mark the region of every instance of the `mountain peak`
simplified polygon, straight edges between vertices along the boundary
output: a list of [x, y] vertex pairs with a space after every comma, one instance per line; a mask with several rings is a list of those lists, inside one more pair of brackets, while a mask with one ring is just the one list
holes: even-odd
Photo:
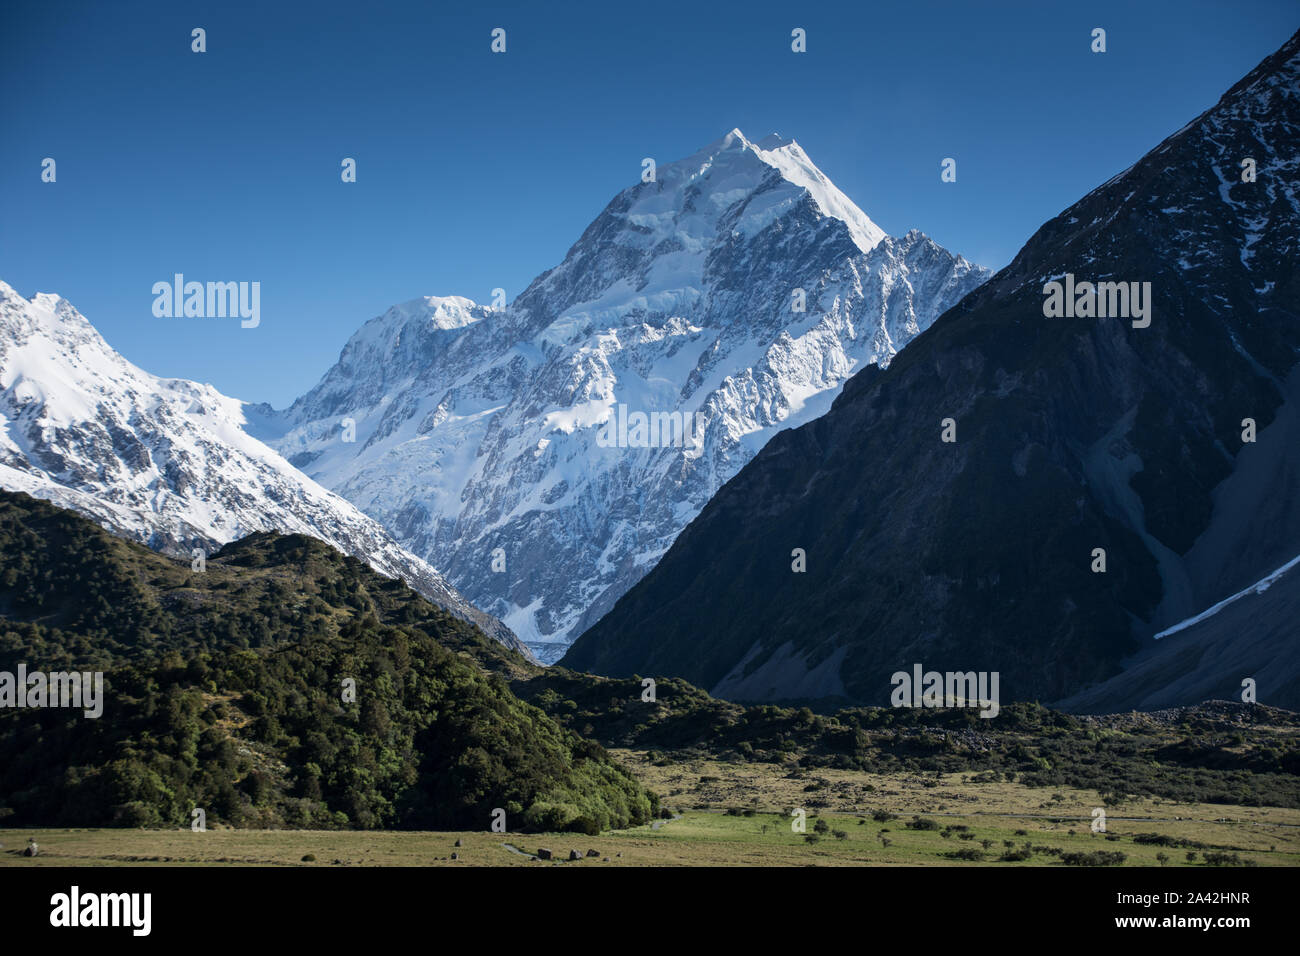
[[[830, 182], [795, 142], [773, 133], [756, 145], [735, 129], [683, 160], [664, 163], [613, 198], [555, 267], [541, 274], [502, 312], [463, 300], [421, 299], [392, 309], [354, 336], [334, 367], [282, 417], [273, 442], [289, 459], [393, 530], [410, 550], [434, 560], [549, 662], [649, 569], [714, 492], [774, 434], [823, 412], [855, 369], [888, 361], [937, 316], [982, 282], [986, 274], [925, 239], [890, 240]], [[644, 445], [628, 431], [643, 414], [671, 424]], [[355, 441], [338, 440], [339, 421], [355, 423]], [[791, 309], [794, 288], [807, 294], [804, 315]], [[674, 438], [671, 420], [691, 430]], [[437, 328], [429, 312], [445, 312]]]
[[[1295, 707], [1297, 683], [1276, 675], [1295, 637], [1293, 604], [1261, 602], [1250, 620], [1205, 613], [1267, 584], [1293, 603], [1295, 582], [1273, 576], [1300, 552], [1300, 514], [1292, 507], [1300, 468], [1300, 280], [1294, 264], [1300, 229], [1294, 170], [1300, 127], [1300, 46], [1295, 38], [1207, 112], [1039, 229], [1007, 268], [938, 319], [884, 369], [851, 377], [829, 412], [804, 426], [782, 430], [709, 499], [649, 572], [576, 641], [562, 666], [610, 675], [659, 672], [694, 681], [716, 696], [769, 701], [823, 697], [875, 706], [889, 699], [892, 672], [917, 660], [959, 662], [963, 671], [999, 673], [1004, 700], [1068, 701], [1068, 707], [1169, 707], [1239, 692], [1240, 675], [1270, 673], [1275, 705]], [[1074, 321], [1044, 316], [1044, 277], [1073, 276], [1133, 293]], [[793, 541], [820, 565], [792, 585], [789, 558]], [[946, 420], [960, 430], [961, 441], [943, 441], [935, 425]], [[1096, 572], [1094, 543], [1104, 546], [1111, 575]]]
[[713, 154], [731, 149], [749, 149], [752, 144], [739, 128], [733, 128], [718, 139], [707, 145], [701, 152]]
[[[831, 244], [848, 254], [872, 252], [887, 234], [842, 193], [795, 142], [773, 133], [762, 141], [773, 148], [763, 148], [749, 141], [738, 128], [686, 158], [657, 165], [654, 180], [637, 182], [615, 197], [558, 266], [542, 274], [513, 303], [536, 333], [563, 319], [570, 328], [573, 314], [610, 317], [610, 306], [682, 314], [693, 309], [713, 263], [766, 254], [761, 249], [783, 243], [793, 230], [819, 233], [812, 245]], [[629, 301], [629, 288], [639, 295]]]
[[755, 177], [750, 190], [759, 189], [766, 168], [775, 169], [787, 183], [806, 192], [823, 215], [842, 221], [847, 227], [854, 242], [862, 252], [869, 252], [885, 238], [886, 234], [821, 171], [797, 142], [773, 131], [755, 144], [747, 139], [741, 130], [733, 128], [730, 132], [689, 157], [665, 166], [665, 179], [670, 181], [678, 176], [691, 185], [707, 178], [715, 183], [715, 193], [729, 193], [735, 190], [746, 171]]
[[28, 300], [7, 283], [0, 281], [0, 326], [9, 340], [14, 343], [24, 342], [33, 336], [86, 348], [109, 349], [99, 333], [83, 315], [64, 297], [51, 293], [36, 293]]
[[760, 150], [771, 150], [795, 144], [793, 140], [784, 137], [776, 132], [772, 132], [758, 141], [753, 141], [746, 137], [742, 130], [733, 127], [731, 130], [699, 151], [701, 153], [716, 154], [730, 149], [739, 150], [749, 149]]

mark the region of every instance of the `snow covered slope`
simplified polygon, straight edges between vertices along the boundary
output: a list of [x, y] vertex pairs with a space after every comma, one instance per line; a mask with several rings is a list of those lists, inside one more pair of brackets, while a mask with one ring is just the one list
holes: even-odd
[[415, 590], [509, 646], [523, 648], [506, 626], [471, 606], [428, 563], [404, 550], [375, 522], [289, 465], [279, 454], [246, 433], [242, 403], [206, 385], [149, 375], [117, 354], [70, 302], [44, 293], [29, 301], [0, 281], [0, 487], [30, 494], [82, 513], [117, 533], [163, 551], [188, 556], [194, 547], [208, 550], [256, 531], [274, 530], [312, 535], [364, 561], [384, 575], [402, 578]]
[[1185, 630], [1213, 617], [1229, 605], [1249, 595], [1264, 593], [1286, 573], [1300, 564], [1300, 556], [1297, 556], [1253, 585], [1226, 598], [1204, 611], [1154, 635], [1154, 639], [1161, 639]]
[[[890, 238], [823, 175], [797, 144], [773, 135], [754, 145], [736, 130], [685, 160], [658, 166], [655, 182], [632, 185], [614, 198], [557, 266], [538, 277], [507, 309], [491, 309], [459, 297], [418, 299], [395, 307], [358, 330], [318, 385], [283, 412], [249, 410], [265, 428], [261, 434], [295, 464], [381, 522], [409, 549], [437, 564], [472, 601], [500, 616], [548, 663], [646, 573], [714, 493], [777, 431], [822, 414], [848, 378], [868, 363], [886, 364], [908, 341], [983, 281], [987, 273], [915, 231]], [[602, 444], [605, 423], [675, 413], [683, 429], [699, 428], [698, 443], [641, 446], [634, 426], [626, 448]]]

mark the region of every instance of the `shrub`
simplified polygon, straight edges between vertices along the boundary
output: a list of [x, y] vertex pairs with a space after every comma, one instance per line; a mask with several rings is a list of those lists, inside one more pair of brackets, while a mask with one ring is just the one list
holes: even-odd
[[1087, 853], [1081, 852], [1069, 852], [1061, 854], [1061, 860], [1065, 865], [1084, 866], [1110, 866], [1122, 864], [1126, 858], [1126, 854], [1116, 851], [1096, 851]]

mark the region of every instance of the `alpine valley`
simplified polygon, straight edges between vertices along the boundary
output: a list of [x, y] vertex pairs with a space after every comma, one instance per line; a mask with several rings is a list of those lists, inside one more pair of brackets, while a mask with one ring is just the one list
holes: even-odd
[[[755, 144], [734, 131], [615, 196], [556, 267], [541, 275], [506, 308], [490, 308], [459, 297], [428, 297], [394, 307], [361, 327], [317, 386], [281, 413], [264, 406], [252, 411], [262, 437], [315, 480], [345, 497], [389, 530], [406, 548], [437, 566], [473, 603], [503, 619], [545, 663], [554, 660], [651, 568], [717, 490], [779, 431], [822, 415], [849, 376], [868, 365], [886, 366], [909, 341], [988, 277], [984, 271], [917, 232], [888, 237], [820, 172], [797, 143], [773, 135]], [[654, 426], [673, 422], [670, 439]]]
[[[915, 231], [890, 237], [839, 191], [793, 140], [729, 133], [688, 158], [659, 166], [611, 199], [561, 261], [508, 301], [426, 296], [394, 306], [356, 331], [315, 387], [281, 410], [133, 366], [64, 298], [0, 287], [0, 864], [29, 897], [44, 865], [59, 881], [88, 865], [148, 864], [174, 890], [183, 866], [624, 868], [642, 866], [891, 866], [1070, 867], [1264, 867], [1300, 865], [1300, 314], [1300, 33], [1191, 122], [1039, 229], [996, 276]], [[98, 44], [158, 88], [207, 89], [222, 61], [159, 54], [139, 40]], [[297, 149], [316, 125], [366, 145], [342, 108], [323, 118], [272, 86], [235, 104], [254, 121], [261, 101]], [[425, 151], [410, 148], [415, 174], [430, 190], [490, 188], [493, 179], [428, 178]], [[514, 75], [497, 67], [482, 91], [471, 76], [451, 91], [475, 109]], [[265, 51], [273, 23], [223, 35], [224, 51]], [[153, 321], [175, 322], [185, 274], [177, 262]], [[355, 85], [344, 99], [378, 130], [386, 114]], [[133, 209], [118, 180], [100, 173], [106, 210]], [[65, 71], [55, 98], [27, 68], [42, 111], [76, 90]], [[97, 71], [95, 104], [134, 101]], [[336, 86], [279, 69], [335, 107]], [[272, 179], [245, 201], [281, 216]], [[387, 91], [400, 48], [383, 43], [377, 70]], [[260, 284], [249, 283], [245, 328], [260, 323]], [[301, 298], [299, 316], [276, 315], [297, 336], [314, 316]], [[1213, 868], [1190, 886], [1239, 892]], [[337, 69], [322, 30], [309, 60]], [[412, 909], [382, 887], [376, 913]], [[342, 20], [351, 48], [371, 16]], [[393, 875], [422, 899], [435, 884]], [[333, 223], [364, 243], [372, 233], [336, 218]], [[906, 135], [872, 116], [886, 143]], [[405, 213], [411, 180], [392, 181]], [[441, 102], [412, 88], [425, 115]]]

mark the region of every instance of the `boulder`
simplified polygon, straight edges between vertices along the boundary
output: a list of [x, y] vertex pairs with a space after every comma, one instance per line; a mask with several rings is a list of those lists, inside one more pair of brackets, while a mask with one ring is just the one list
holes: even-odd
[[539, 848], [536, 855], [540, 860], [551, 860], [553, 857], [553, 852], [549, 849], [543, 848]]

